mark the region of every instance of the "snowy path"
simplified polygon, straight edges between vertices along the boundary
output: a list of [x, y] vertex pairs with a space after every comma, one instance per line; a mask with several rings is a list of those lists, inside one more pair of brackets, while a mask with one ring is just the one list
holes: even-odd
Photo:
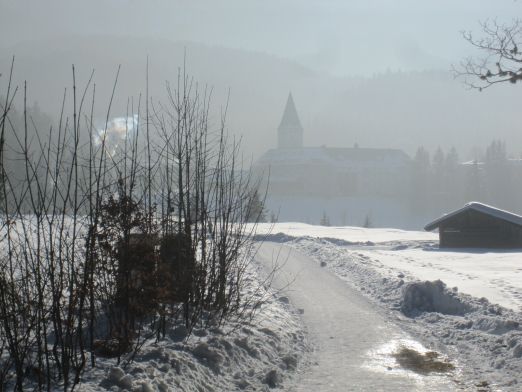
[[279, 262], [285, 262], [273, 285], [280, 288], [290, 285], [284, 292], [295, 306], [304, 310], [303, 320], [309, 331], [310, 337], [315, 347], [313, 364], [302, 377], [293, 391], [366, 391], [370, 390], [403, 391], [429, 390], [444, 391], [456, 390], [455, 384], [444, 376], [421, 377], [410, 372], [395, 369], [389, 370], [382, 364], [391, 358], [378, 358], [369, 354], [403, 339], [409, 339], [406, 335], [384, 317], [374, 305], [339, 279], [309, 258], [283, 245], [267, 242], [262, 245], [258, 253], [258, 260], [270, 267], [279, 253]]

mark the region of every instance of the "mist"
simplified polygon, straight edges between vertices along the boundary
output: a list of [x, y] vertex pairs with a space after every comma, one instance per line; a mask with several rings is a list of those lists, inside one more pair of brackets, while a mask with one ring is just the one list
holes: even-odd
[[[455, 148], [461, 162], [482, 161], [489, 144], [498, 139], [506, 146], [506, 157], [512, 159], [522, 157], [522, 136], [518, 119], [522, 92], [518, 85], [505, 85], [484, 91], [470, 90], [451, 70], [467, 57], [478, 54], [462, 37], [462, 31], [480, 32], [480, 22], [495, 19], [509, 24], [521, 6], [514, 1], [446, 1], [423, 3], [412, 1], [257, 1], [245, 3], [241, 1], [203, 2], [160, 1], [142, 2], [130, 0], [85, 2], [75, 1], [9, 1], [1, 0], [0, 71], [6, 76], [15, 55], [14, 80], [20, 86], [27, 80], [28, 102], [56, 121], [65, 88], [71, 88], [73, 63], [79, 86], [86, 83], [93, 71], [97, 94], [94, 122], [103, 130], [107, 107], [118, 68], [121, 64], [111, 116], [115, 120], [133, 116], [145, 93], [147, 61], [149, 65], [149, 92], [152, 103], [166, 100], [166, 84], [175, 82], [180, 72], [185, 72], [211, 93], [213, 104], [209, 119], [217, 126], [226, 110], [227, 130], [241, 140], [244, 159], [256, 163], [269, 150], [277, 147], [278, 131], [288, 94], [292, 93], [303, 130], [304, 147], [396, 149], [402, 151], [412, 160], [421, 146], [432, 155], [440, 148], [446, 153]], [[403, 221], [377, 220], [378, 224], [405, 226]], [[311, 221], [318, 221], [322, 213], [318, 208]], [[291, 214], [288, 218], [306, 220], [304, 216]], [[353, 223], [364, 221], [365, 210]], [[441, 207], [427, 216], [444, 212]], [[510, 206], [522, 211], [522, 206]], [[0, 82], [5, 87], [5, 77]]]
[[522, 3], [516, 0], [0, 0], [0, 390], [95, 391], [382, 391], [520, 390], [522, 363], [522, 120]]
[[103, 1], [97, 0], [90, 2], [52, 0], [44, 3], [28, 0], [14, 2], [2, 0], [0, 47], [7, 48], [20, 42], [74, 35], [111, 35], [168, 39], [174, 41], [189, 41], [268, 54], [292, 60], [312, 69], [338, 76], [371, 75], [388, 70], [404, 70], [447, 69], [471, 50], [459, 37], [459, 31], [476, 29], [478, 21], [494, 18], [510, 21], [520, 6], [512, 1], [505, 0], [497, 2], [464, 0], [421, 3], [412, 0], [336, 1], [255, 1], [246, 3], [236, 0], [191, 2], [154, 0], [146, 3], [133, 0]]

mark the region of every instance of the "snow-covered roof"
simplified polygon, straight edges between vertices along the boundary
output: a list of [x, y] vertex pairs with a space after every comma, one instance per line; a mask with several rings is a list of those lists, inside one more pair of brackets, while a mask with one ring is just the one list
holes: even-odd
[[275, 165], [279, 164], [290, 165], [323, 164], [335, 166], [346, 166], [350, 167], [354, 165], [377, 166], [381, 167], [384, 166], [406, 165], [410, 159], [403, 151], [392, 149], [364, 148], [341, 148], [319, 147], [306, 147], [301, 149], [272, 149], [268, 151], [257, 161], [257, 165]]
[[[475, 166], [473, 165], [481, 166], [485, 166], [487, 163], [483, 161], [473, 160], [468, 160], [470, 161], [465, 161], [460, 163], [460, 165], [465, 166]], [[504, 161], [504, 163], [513, 166], [518, 166], [522, 165], [522, 159], [520, 158], [509, 158]]]
[[485, 204], [478, 202], [470, 202], [463, 207], [450, 213], [446, 214], [439, 218], [426, 225], [424, 228], [426, 231], [430, 231], [440, 226], [441, 222], [442, 222], [463, 212], [470, 210], [474, 210], [517, 225], [522, 227], [522, 216], [513, 213]]

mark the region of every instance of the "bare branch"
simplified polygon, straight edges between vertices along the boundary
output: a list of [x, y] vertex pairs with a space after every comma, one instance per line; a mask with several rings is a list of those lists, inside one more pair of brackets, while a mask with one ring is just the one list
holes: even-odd
[[453, 72], [456, 77], [463, 77], [465, 84], [469, 87], [480, 91], [493, 85], [507, 82], [515, 84], [522, 79], [522, 51], [518, 48], [522, 47], [522, 21], [519, 19], [514, 19], [511, 24], [500, 24], [495, 20], [489, 20], [481, 23], [482, 36], [478, 39], [472, 32], [466, 31], [462, 32], [463, 38], [482, 53], [482, 57], [470, 57], [463, 60], [458, 67], [453, 66]]

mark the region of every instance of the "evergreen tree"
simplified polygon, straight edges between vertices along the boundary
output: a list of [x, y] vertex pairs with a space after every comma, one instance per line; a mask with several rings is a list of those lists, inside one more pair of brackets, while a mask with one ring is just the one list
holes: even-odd
[[458, 154], [455, 148], [456, 147], [452, 147], [446, 156], [445, 164], [446, 166], [446, 171], [447, 173], [456, 169], [457, 168], [459, 159]]
[[411, 204], [413, 209], [416, 213], [426, 208], [428, 200], [430, 179], [430, 170], [431, 168], [429, 152], [422, 147], [419, 147], [416, 152], [412, 165], [412, 190], [411, 194], [412, 200]]
[[368, 212], [368, 214], [366, 214], [365, 220], [363, 226], [365, 228], [371, 228], [373, 227], [372, 218], [371, 220], [371, 216]]
[[330, 220], [325, 211], [323, 211], [323, 214], [320, 221], [320, 225], [323, 226], [330, 226]]
[[511, 174], [509, 169], [505, 143], [500, 140], [495, 140], [490, 143], [486, 150], [484, 166], [485, 183], [486, 189], [485, 196], [487, 202], [502, 208], [508, 208], [510, 196], [512, 193]]
[[456, 208], [464, 203], [464, 199], [461, 170], [462, 168], [459, 164], [459, 157], [456, 149], [453, 146], [446, 155], [445, 164], [444, 188], [448, 190], [447, 198], [444, 207], [445, 210]]
[[482, 200], [483, 196], [483, 189], [482, 180], [481, 169], [478, 162], [474, 161], [472, 165], [468, 168], [468, 172], [466, 174], [466, 180], [465, 197], [467, 201], [478, 201]]
[[443, 151], [439, 145], [433, 157], [433, 168], [435, 173], [444, 171], [445, 156]]
[[266, 212], [264, 207], [264, 203], [260, 197], [257, 189], [253, 191], [252, 195], [249, 199], [247, 206], [246, 215], [246, 222], [266, 222]]
[[448, 190], [444, 187], [445, 165], [445, 156], [443, 151], [439, 145], [433, 157], [432, 170], [432, 181], [430, 185], [431, 191], [434, 196], [435, 208], [439, 211], [437, 212], [442, 212], [444, 204], [445, 199], [447, 195]]

